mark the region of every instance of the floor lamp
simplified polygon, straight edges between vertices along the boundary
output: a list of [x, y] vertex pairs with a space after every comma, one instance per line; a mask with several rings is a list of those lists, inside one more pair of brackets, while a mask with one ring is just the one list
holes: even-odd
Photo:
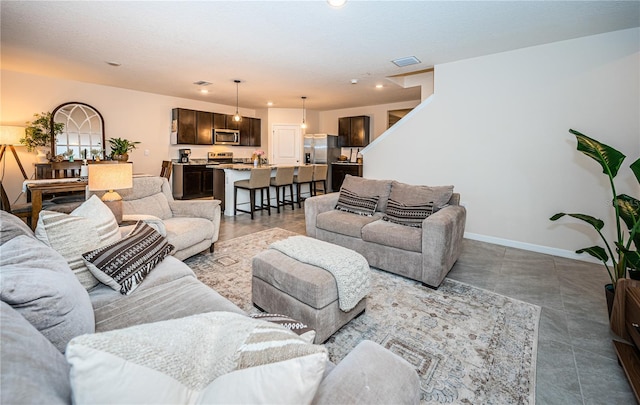
[[0, 162], [4, 157], [4, 155], [7, 148], [9, 148], [13, 154], [23, 176], [24, 180], [27, 180], [28, 178], [20, 160], [16, 151], [13, 145], [20, 145], [20, 139], [24, 137], [25, 133], [25, 128], [16, 126], [0, 126]]

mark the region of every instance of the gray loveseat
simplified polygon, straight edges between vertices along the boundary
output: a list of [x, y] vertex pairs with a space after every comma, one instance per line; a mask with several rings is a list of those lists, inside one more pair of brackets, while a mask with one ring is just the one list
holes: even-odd
[[[131, 295], [123, 295], [101, 283], [88, 291], [82, 286], [61, 255], [44, 243], [36, 239], [28, 226], [12, 215], [0, 210], [0, 228], [1, 343], [0, 404], [72, 404], [70, 366], [63, 353], [68, 349], [67, 342], [77, 336], [112, 331], [135, 325], [157, 325], [157, 321], [186, 317], [195, 314], [223, 311], [245, 315], [239, 308], [212, 289], [198, 281], [187, 265], [169, 255], [155, 267]], [[312, 403], [321, 404], [350, 403], [418, 403], [419, 383], [415, 370], [405, 361], [373, 342], [363, 341], [336, 366], [329, 363]], [[119, 386], [106, 386], [105, 390], [118, 392]], [[253, 381], [247, 381], [246, 385], [251, 386]], [[244, 385], [236, 388], [243, 391]]]
[[[466, 217], [466, 209], [459, 205], [460, 195], [453, 192], [453, 186], [438, 187], [414, 186], [390, 180], [381, 180], [369, 179], [347, 175], [341, 188], [360, 196], [377, 197], [379, 201], [372, 216], [354, 214], [336, 209], [340, 193], [332, 193], [314, 197], [305, 200], [306, 235], [352, 249], [363, 255], [371, 266], [419, 281], [430, 287], [437, 288], [451, 269], [461, 253]], [[432, 203], [435, 212], [422, 221], [421, 227], [407, 226], [383, 220], [390, 199], [409, 204]]]

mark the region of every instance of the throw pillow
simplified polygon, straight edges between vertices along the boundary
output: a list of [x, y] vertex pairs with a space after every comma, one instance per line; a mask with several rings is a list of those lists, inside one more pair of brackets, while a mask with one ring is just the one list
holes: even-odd
[[371, 216], [375, 213], [379, 198], [378, 196], [373, 196], [367, 197], [358, 195], [345, 188], [341, 188], [338, 201], [335, 207], [335, 209], [360, 215]]
[[326, 349], [322, 346], [309, 344], [284, 327], [239, 314], [217, 311], [178, 319], [139, 325], [127, 328], [77, 337], [70, 342], [66, 354], [67, 359], [71, 366], [70, 378], [74, 404], [100, 403], [311, 403], [321, 381], [328, 360]]
[[316, 334], [315, 330], [309, 327], [305, 324], [289, 317], [279, 314], [260, 313], [250, 315], [252, 318], [259, 319], [281, 325], [297, 334], [307, 342], [309, 343], [313, 343]]
[[70, 269], [64, 258], [53, 249], [29, 236], [24, 235], [16, 237], [0, 246], [0, 297], [2, 301], [8, 303], [46, 337], [60, 352], [64, 353], [67, 343], [75, 336], [96, 331], [93, 308], [88, 294]]
[[124, 295], [132, 293], [155, 266], [163, 260], [172, 250], [173, 246], [153, 228], [144, 222], [140, 221], [128, 236], [118, 241], [82, 254], [84, 260], [89, 270], [98, 280]]
[[420, 204], [407, 205], [391, 199], [389, 199], [383, 220], [402, 225], [421, 228], [423, 220], [425, 219], [433, 213], [433, 203], [431, 202]]
[[16, 237], [21, 235], [25, 235], [35, 239], [35, 237], [33, 232], [26, 223], [17, 217], [5, 211], [0, 210], [0, 245]]
[[44, 210], [40, 213], [35, 233], [37, 238], [60, 253], [67, 261], [71, 269], [76, 275], [85, 289], [90, 290], [100, 283], [89, 271], [82, 259], [81, 254], [85, 252], [120, 239], [119, 227], [112, 212], [95, 194], [70, 214]]
[[393, 180], [389, 199], [408, 205], [422, 205], [431, 202], [433, 205], [433, 212], [437, 211], [446, 205], [450, 199], [453, 193], [453, 186], [433, 186], [435, 187], [411, 185], [394, 181]]

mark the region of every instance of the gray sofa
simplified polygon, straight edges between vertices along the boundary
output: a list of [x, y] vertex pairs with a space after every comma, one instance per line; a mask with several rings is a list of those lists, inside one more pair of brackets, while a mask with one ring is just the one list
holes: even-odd
[[[103, 284], [86, 291], [60, 254], [36, 238], [28, 226], [13, 215], [0, 211], [1, 341], [1, 363], [0, 402], [4, 404], [25, 403], [72, 404], [71, 369], [64, 355], [68, 342], [77, 336], [118, 330], [135, 325], [157, 325], [157, 321], [186, 317], [196, 314], [223, 311], [245, 315], [239, 308], [212, 289], [199, 282], [187, 265], [174, 257], [168, 256], [154, 268], [132, 294], [124, 295]], [[405, 361], [373, 342], [364, 341], [336, 366], [329, 362], [312, 403], [320, 404], [353, 403], [417, 403], [419, 399], [419, 381], [415, 370]], [[117, 392], [119, 386], [105, 388]]]
[[[361, 196], [374, 196], [380, 198], [372, 216], [356, 214], [335, 209], [340, 193], [332, 193], [314, 197], [305, 200], [306, 235], [352, 249], [363, 255], [371, 266], [419, 281], [432, 288], [437, 288], [451, 269], [461, 253], [466, 217], [466, 209], [459, 205], [460, 195], [453, 192], [453, 186], [436, 187], [414, 186], [390, 180], [375, 180], [347, 175], [341, 188]], [[421, 227], [414, 227], [383, 220], [389, 200], [397, 200], [416, 205], [420, 201], [432, 201], [435, 212], [422, 221]]]

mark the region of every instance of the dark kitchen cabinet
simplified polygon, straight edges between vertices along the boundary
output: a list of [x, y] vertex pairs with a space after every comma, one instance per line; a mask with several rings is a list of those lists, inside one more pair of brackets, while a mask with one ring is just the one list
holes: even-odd
[[172, 109], [172, 130], [176, 132], [176, 144], [205, 145], [213, 145], [212, 134], [213, 118], [212, 113], [178, 108]]
[[226, 119], [227, 115], [223, 114], [216, 113], [212, 113], [213, 117], [213, 128], [216, 129], [228, 129], [226, 126]]
[[353, 117], [345, 117], [339, 118], [339, 127], [338, 131], [339, 139], [339, 147], [363, 147], [368, 145], [370, 137], [370, 116], [355, 116]]
[[213, 196], [213, 168], [208, 168], [204, 165], [183, 165], [182, 168], [182, 199], [190, 199], [204, 197], [209, 197]]
[[240, 130], [240, 145], [245, 146], [261, 146], [261, 120], [256, 118], [244, 117], [240, 124], [239, 128]]
[[354, 176], [362, 177], [363, 173], [363, 165], [359, 164], [346, 164], [332, 163], [331, 172], [331, 182], [332, 190], [335, 192], [339, 191], [342, 184], [347, 174]]
[[226, 115], [226, 128], [224, 129], [232, 129], [236, 130], [240, 129], [239, 126], [239, 124], [243, 121], [238, 122], [233, 119], [234, 115]]

